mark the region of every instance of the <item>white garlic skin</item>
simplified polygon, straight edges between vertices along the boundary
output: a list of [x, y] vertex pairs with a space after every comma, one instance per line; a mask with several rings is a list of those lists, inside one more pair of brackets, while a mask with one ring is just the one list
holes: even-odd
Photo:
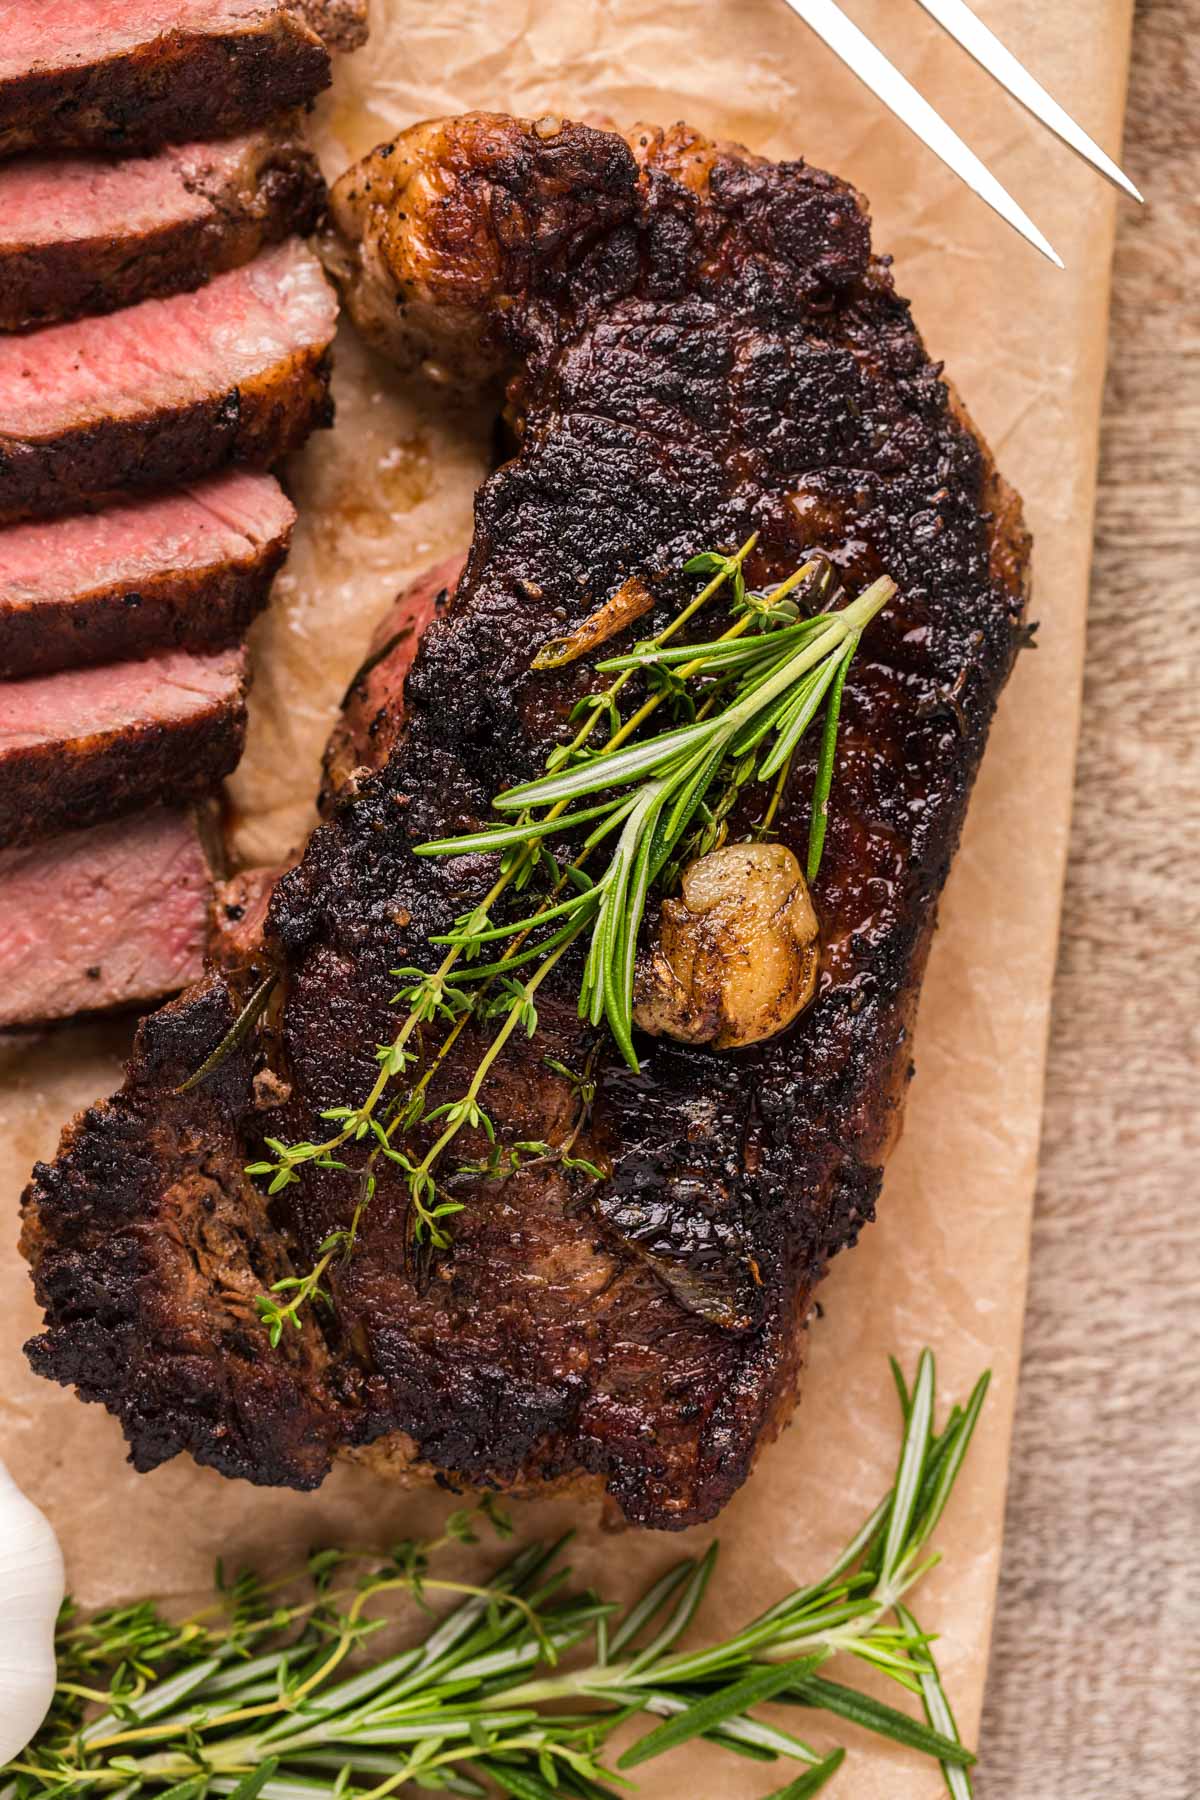
[[64, 1569], [57, 1537], [39, 1510], [24, 1496], [0, 1460], [0, 1768], [23, 1750], [39, 1728], [50, 1706], [56, 1680], [55, 1625], [64, 1594]]

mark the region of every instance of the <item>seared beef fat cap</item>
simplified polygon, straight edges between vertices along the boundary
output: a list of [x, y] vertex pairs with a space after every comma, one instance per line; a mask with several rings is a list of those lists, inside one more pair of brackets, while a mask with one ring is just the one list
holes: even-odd
[[[935, 908], [1022, 615], [1027, 544], [1017, 503], [929, 360], [885, 263], [871, 258], [866, 210], [853, 189], [799, 161], [772, 165], [679, 128], [631, 133], [477, 115], [417, 127], [349, 173], [335, 195], [351, 306], [365, 319], [388, 286], [405, 356], [444, 380], [506, 373], [519, 450], [479, 490], [474, 547], [450, 608], [429, 627], [407, 682], [404, 725], [386, 766], [354, 784], [273, 894], [266, 949], [281, 978], [260, 1034], [184, 1096], [172, 1091], [218, 1043], [259, 970], [220, 976], [144, 1024], [124, 1090], [70, 1126], [57, 1161], [34, 1172], [24, 1224], [47, 1330], [29, 1346], [34, 1366], [118, 1413], [142, 1469], [181, 1449], [230, 1475], [304, 1487], [320, 1481], [339, 1449], [508, 1487], [590, 1478], [640, 1525], [679, 1528], [714, 1516], [790, 1414], [813, 1291], [829, 1260], [871, 1218], [911, 1068], [910, 1030]], [[492, 858], [416, 859], [412, 845], [483, 821], [496, 791], [539, 773], [575, 699], [597, 680], [586, 661], [552, 673], [530, 671], [538, 646], [575, 628], [632, 573], [647, 581], [660, 604], [634, 630], [656, 630], [695, 589], [679, 568], [697, 550], [738, 545], [759, 532], [749, 577], [763, 585], [821, 548], [853, 590], [887, 570], [900, 592], [863, 641], [846, 690], [828, 837], [815, 895], [823, 959], [817, 1000], [786, 1034], [735, 1054], [643, 1040], [637, 1076], [601, 1041], [596, 1107], [575, 1149], [612, 1172], [591, 1188], [551, 1163], [498, 1182], [460, 1180], [453, 1250], [419, 1281], [405, 1252], [406, 1191], [384, 1171], [353, 1257], [328, 1272], [334, 1303], [270, 1351], [252, 1301], [281, 1270], [310, 1268], [328, 1231], [348, 1223], [356, 1184], [314, 1169], [270, 1203], [241, 1171], [267, 1134], [287, 1140], [325, 1136], [320, 1109], [361, 1098], [377, 1073], [373, 1047], [395, 1034], [394, 967], [433, 962], [429, 941], [487, 891]], [[505, 1054], [483, 1096], [501, 1139], [562, 1141], [576, 1113], [571, 1087], [544, 1059], [582, 1068], [592, 1039], [576, 1019], [577, 967], [564, 962], [539, 994], [540, 1032]], [[798, 756], [776, 827], [803, 860], [815, 749]], [[484, 1040], [465, 1032], [436, 1097], [459, 1095]]]

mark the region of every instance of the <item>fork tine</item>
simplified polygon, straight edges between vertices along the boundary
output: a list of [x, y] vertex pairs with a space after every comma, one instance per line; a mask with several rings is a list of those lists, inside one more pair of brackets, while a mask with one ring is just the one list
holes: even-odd
[[1116, 186], [1141, 203], [1144, 197], [1118, 166], [1066, 112], [962, 0], [918, 0], [934, 19], [1030, 112]]
[[835, 54], [929, 147], [986, 203], [1060, 269], [1064, 266], [1060, 257], [1037, 227], [980, 160], [922, 96], [832, 0], [784, 0], [787, 5], [815, 31]]

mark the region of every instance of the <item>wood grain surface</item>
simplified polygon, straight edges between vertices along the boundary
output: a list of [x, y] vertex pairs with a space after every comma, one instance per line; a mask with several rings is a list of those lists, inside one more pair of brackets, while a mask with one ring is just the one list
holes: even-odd
[[[1057, 987], [1027, 1333], [1013, 1459], [1000, 1603], [976, 1800], [1200, 1800], [1200, 1303], [1196, 1225], [1200, 1156], [1196, 1102], [1200, 920], [1200, 664], [1200, 482], [1200, 0], [1140, 0], [1125, 163], [1152, 201], [1144, 211], [1121, 206], [1081, 758]], [[81, 1065], [79, 1100], [105, 1084]], [[187, 1473], [176, 1468], [149, 1479], [165, 1492]], [[861, 1800], [848, 1767], [837, 1793]], [[1013, 112], [1014, 140], [1035, 129]], [[1036, 830], [1037, 793], [1028, 794], [1027, 813]]]
[[[977, 1792], [982, 1800], [1196, 1800], [1200, 1789], [1200, 1121], [1200, 657], [1200, 0], [1141, 0], [1137, 11], [1124, 166], [1149, 199], [1145, 210], [1123, 207], [1117, 245], [1080, 758], [1054, 1011], [1031, 1281], [998, 1613]], [[1131, 627], [1151, 613], [1157, 622], [1132, 650]]]

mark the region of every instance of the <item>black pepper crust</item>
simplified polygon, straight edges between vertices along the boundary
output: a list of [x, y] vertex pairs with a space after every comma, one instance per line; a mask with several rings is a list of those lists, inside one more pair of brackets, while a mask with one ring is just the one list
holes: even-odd
[[[450, 609], [428, 629], [407, 684], [405, 726], [387, 765], [348, 794], [274, 892], [266, 943], [283, 980], [257, 1050], [290, 1085], [290, 1098], [267, 1116], [251, 1114], [252, 1050], [185, 1098], [165, 1091], [214, 1046], [250, 976], [221, 978], [145, 1023], [123, 1093], [70, 1129], [58, 1162], [38, 1170], [25, 1202], [26, 1242], [48, 1327], [30, 1348], [36, 1367], [118, 1411], [142, 1467], [181, 1447], [230, 1475], [307, 1486], [338, 1447], [362, 1447], [382, 1464], [420, 1462], [453, 1479], [523, 1488], [582, 1478], [604, 1486], [631, 1522], [675, 1529], [714, 1516], [791, 1413], [812, 1293], [829, 1259], [871, 1219], [911, 1068], [911, 1025], [936, 907], [1023, 612], [1028, 545], [1017, 503], [928, 358], [885, 263], [870, 257], [866, 211], [851, 188], [801, 163], [768, 164], [678, 129], [632, 135], [475, 116], [416, 129], [434, 194], [404, 225], [468, 292], [481, 342], [505, 369], [520, 448], [479, 490], [473, 551]], [[577, 1150], [612, 1167], [611, 1181], [581, 1193], [556, 1166], [462, 1186], [454, 1252], [417, 1283], [404, 1257], [404, 1191], [383, 1178], [353, 1260], [333, 1272], [334, 1311], [307, 1325], [280, 1366], [234, 1324], [229, 1352], [202, 1344], [198, 1366], [168, 1340], [179, 1277], [159, 1260], [137, 1273], [116, 1264], [123, 1241], [158, 1259], [158, 1225], [173, 1203], [176, 1233], [195, 1230], [178, 1190], [182, 1143], [217, 1144], [239, 1254], [306, 1265], [354, 1199], [344, 1179], [311, 1171], [268, 1209], [236, 1169], [271, 1135], [318, 1136], [320, 1108], [357, 1098], [374, 1078], [373, 1046], [394, 1030], [391, 967], [431, 961], [426, 941], [484, 893], [494, 869], [486, 859], [417, 860], [412, 843], [476, 823], [495, 791], [537, 771], [588, 670], [531, 674], [530, 659], [636, 571], [660, 598], [659, 624], [683, 598], [677, 568], [697, 550], [760, 533], [749, 574], [762, 584], [820, 547], [856, 589], [886, 569], [900, 594], [871, 627], [848, 682], [827, 846], [814, 897], [823, 936], [818, 999], [782, 1037], [732, 1055], [647, 1041], [638, 1078], [601, 1051], [597, 1105]], [[566, 963], [548, 987], [538, 1039], [505, 1055], [486, 1099], [502, 1138], [563, 1138], [575, 1103], [545, 1054], [577, 1068], [587, 1051]], [[778, 827], [803, 858], [813, 752], [796, 764]], [[379, 152], [352, 176], [383, 210], [400, 206]], [[130, 1123], [128, 1157], [99, 1151], [111, 1117]], [[463, 1038], [444, 1085], [454, 1095], [480, 1046]], [[199, 1286], [210, 1315], [226, 1304], [211, 1270]]]

